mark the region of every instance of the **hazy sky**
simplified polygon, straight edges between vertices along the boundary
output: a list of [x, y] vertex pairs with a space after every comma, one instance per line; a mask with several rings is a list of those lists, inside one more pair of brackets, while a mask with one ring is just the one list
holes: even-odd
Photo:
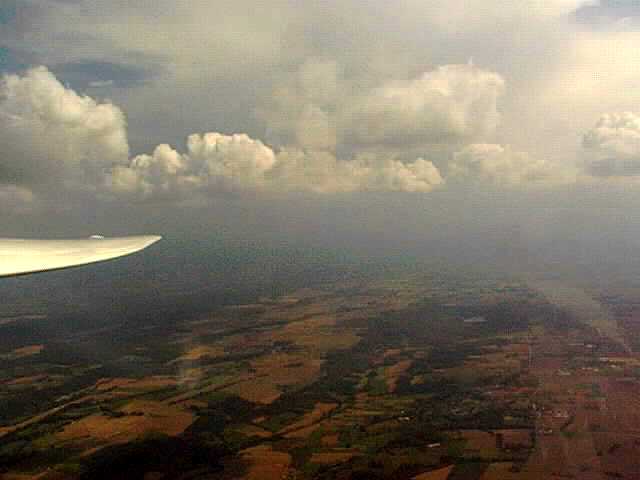
[[366, 240], [419, 247], [427, 239], [484, 238], [484, 244], [513, 238], [533, 250], [569, 241], [579, 250], [582, 242], [603, 244], [603, 249], [634, 246], [640, 230], [640, 68], [640, 3], [636, 0], [458, 0], [436, 1], [414, 0], [152, 0], [2, 0], [0, 16], [0, 217], [7, 234], [84, 235], [87, 231], [163, 233], [218, 228], [239, 236], [269, 235], [350, 242]]

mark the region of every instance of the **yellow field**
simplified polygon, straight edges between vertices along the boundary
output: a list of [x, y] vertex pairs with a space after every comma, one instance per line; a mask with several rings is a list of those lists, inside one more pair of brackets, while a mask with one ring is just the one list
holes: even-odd
[[348, 461], [352, 459], [354, 455], [352, 452], [329, 452], [327, 453], [316, 453], [312, 454], [310, 461], [313, 463], [328, 465], [343, 463]]
[[182, 361], [197, 361], [204, 358], [214, 358], [222, 356], [225, 354], [224, 348], [221, 346], [217, 346], [199, 345], [189, 349], [185, 354], [169, 362], [171, 364]]
[[84, 440], [95, 440], [110, 444], [128, 442], [134, 440], [144, 434], [155, 432], [173, 436], [179, 435], [194, 422], [194, 417], [192, 413], [159, 402], [134, 400], [123, 407], [120, 411], [128, 415], [118, 418], [114, 418], [99, 414], [88, 416], [65, 427], [57, 436], [61, 440], [69, 441]]
[[424, 473], [423, 473], [414, 477], [413, 476], [413, 480], [446, 480], [449, 476], [454, 467], [455, 466], [451, 465], [446, 467], [436, 470]]
[[178, 384], [175, 378], [164, 376], [154, 376], [142, 379], [120, 378], [108, 378], [99, 380], [94, 387], [98, 391], [105, 391], [114, 389], [135, 390], [151, 390], [164, 388]]
[[390, 367], [385, 368], [384, 372], [385, 380], [387, 387], [388, 392], [393, 393], [395, 391], [399, 378], [409, 369], [413, 362], [412, 360], [403, 360]]
[[31, 345], [16, 349], [9, 353], [0, 357], [7, 360], [14, 360], [22, 358], [39, 354], [44, 349], [44, 345]]
[[315, 424], [319, 422], [322, 418], [326, 416], [338, 406], [334, 403], [317, 403], [315, 406], [313, 411], [307, 414], [300, 420], [288, 426], [279, 432], [281, 434], [285, 434], [285, 438], [305, 438], [315, 430]]
[[244, 480], [280, 480], [285, 478], [291, 463], [291, 456], [285, 453], [274, 451], [270, 446], [264, 445], [259, 446], [247, 449], [240, 452], [243, 458], [249, 465], [247, 474], [243, 477]]
[[281, 392], [270, 378], [256, 378], [236, 384], [224, 389], [224, 392], [233, 393], [246, 400], [255, 403], [268, 404], [272, 403], [280, 397]]

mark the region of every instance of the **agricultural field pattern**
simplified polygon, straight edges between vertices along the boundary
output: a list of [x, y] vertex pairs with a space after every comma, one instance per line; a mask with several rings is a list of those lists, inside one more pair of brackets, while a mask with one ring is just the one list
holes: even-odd
[[[21, 342], [0, 348], [0, 478], [8, 480], [48, 479], [334, 479], [499, 480], [636, 478], [640, 468], [640, 357], [636, 353], [639, 340], [632, 335], [640, 304], [629, 292], [600, 294], [565, 287], [554, 282], [437, 274], [412, 273], [334, 280], [221, 307], [167, 323], [163, 321], [83, 329], [65, 337], [23, 336]], [[3, 329], [25, 325], [35, 330], [44, 317], [27, 311], [0, 317]]]

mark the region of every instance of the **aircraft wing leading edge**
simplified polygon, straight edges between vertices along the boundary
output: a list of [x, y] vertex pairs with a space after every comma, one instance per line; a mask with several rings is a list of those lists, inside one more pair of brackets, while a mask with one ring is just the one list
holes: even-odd
[[7, 277], [68, 268], [104, 261], [134, 253], [145, 248], [161, 239], [159, 236], [133, 236], [129, 237], [110, 238], [94, 237], [89, 239], [71, 240], [0, 239], [0, 277]]

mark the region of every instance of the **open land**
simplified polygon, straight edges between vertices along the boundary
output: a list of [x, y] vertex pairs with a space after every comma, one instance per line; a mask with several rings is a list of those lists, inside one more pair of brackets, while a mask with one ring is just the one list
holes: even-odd
[[[640, 366], [638, 324], [640, 305], [631, 293], [592, 295], [573, 310], [570, 290], [543, 283], [530, 285], [511, 279], [491, 279], [430, 273], [332, 282], [225, 307], [165, 324], [118, 325], [80, 332], [70, 338], [24, 343], [0, 352], [0, 478], [62, 480], [111, 478], [132, 479], [342, 479], [499, 480], [636, 478], [640, 468]], [[76, 354], [96, 350], [105, 338], [117, 339], [106, 357]], [[24, 317], [7, 317], [6, 325], [42, 319], [26, 312]]]

